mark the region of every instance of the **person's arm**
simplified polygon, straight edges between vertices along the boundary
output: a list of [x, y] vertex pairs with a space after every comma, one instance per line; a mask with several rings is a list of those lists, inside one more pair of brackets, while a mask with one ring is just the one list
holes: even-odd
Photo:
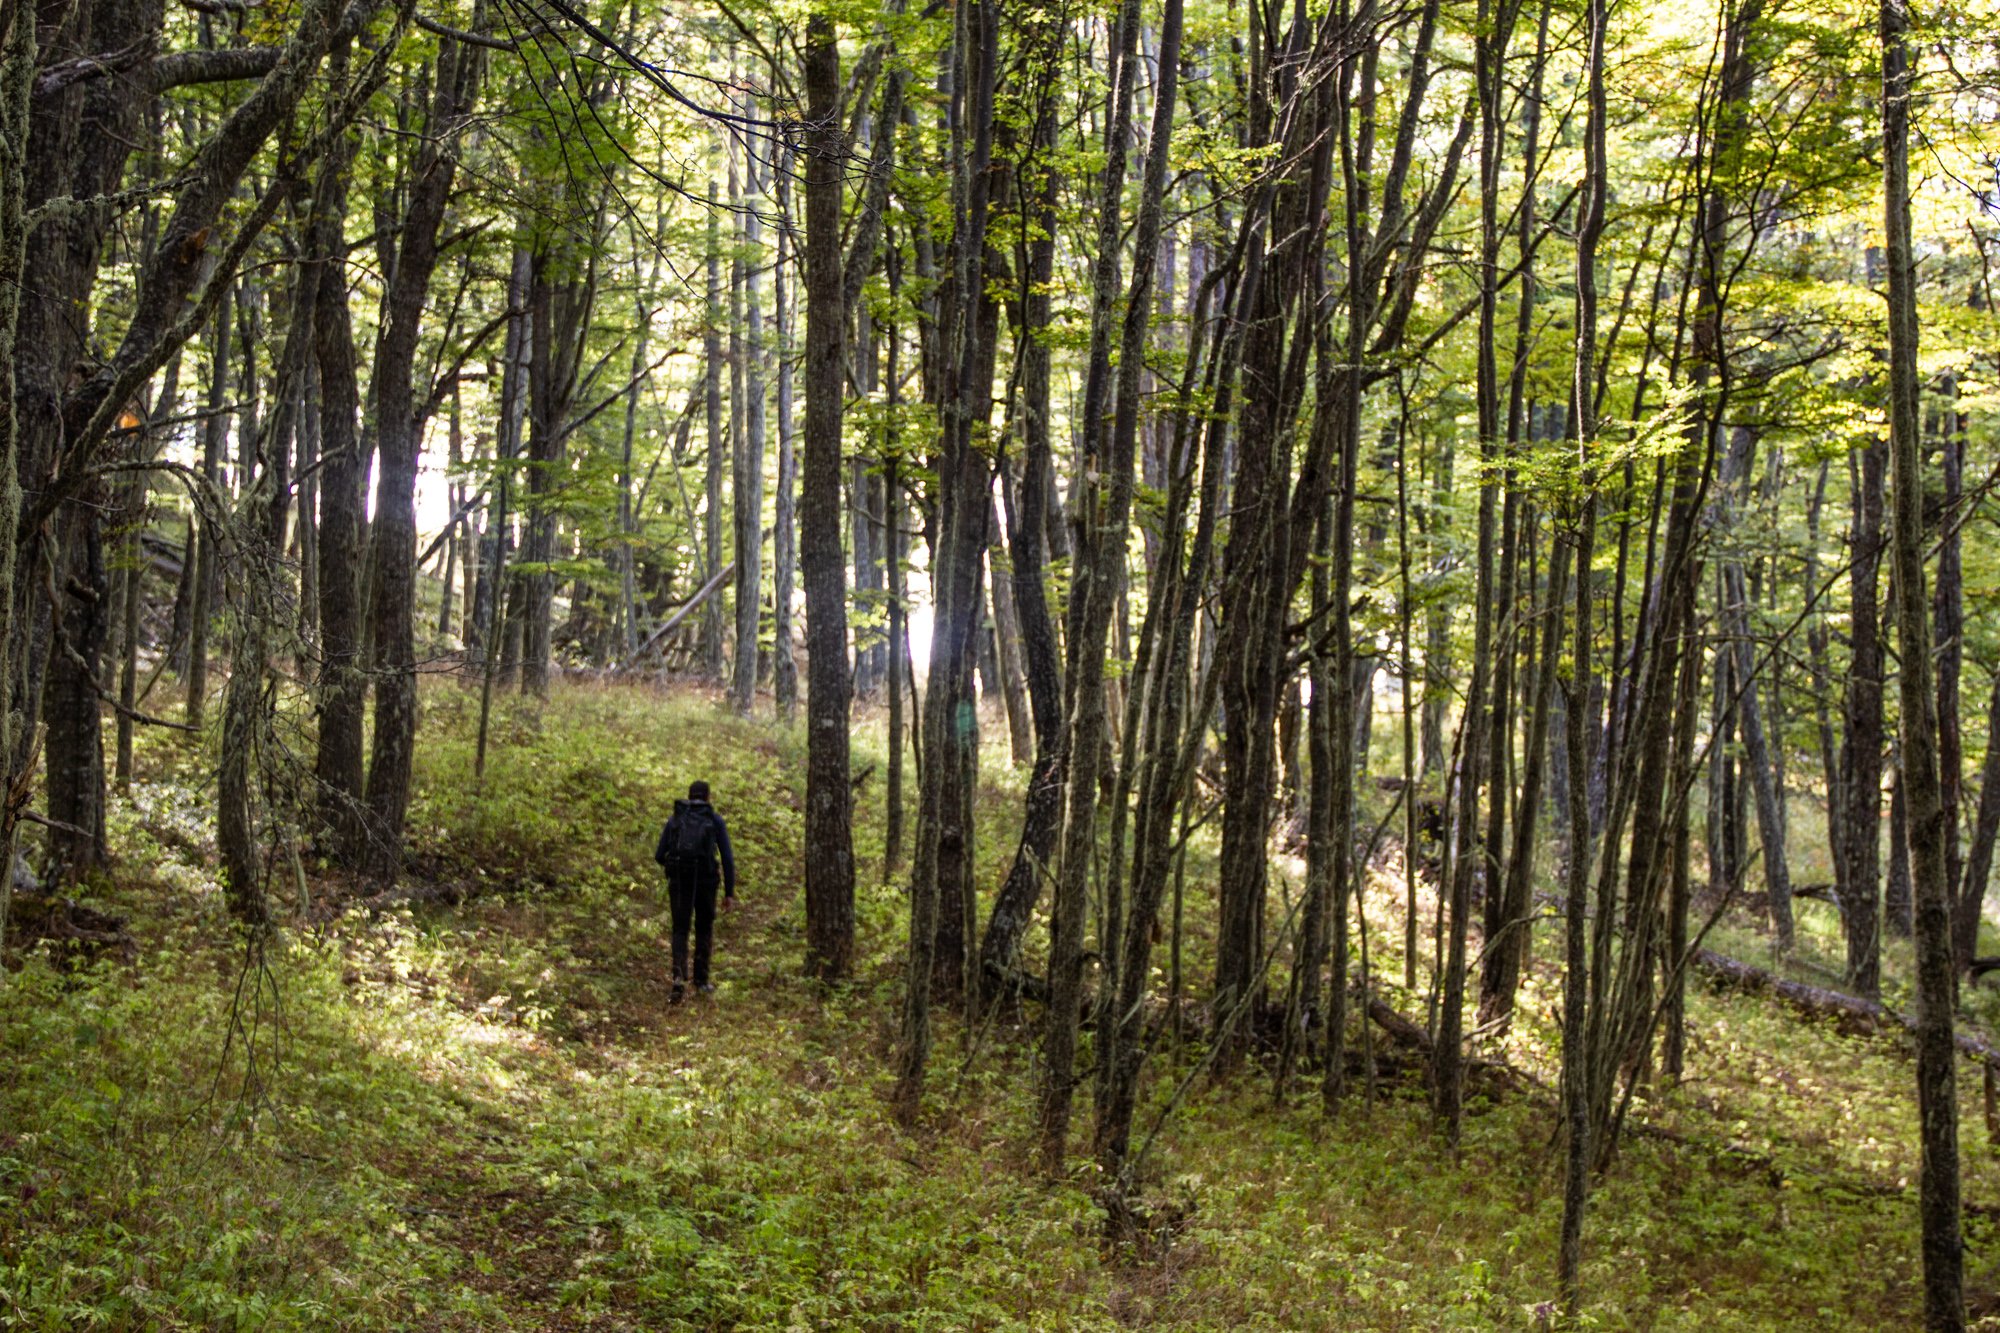
[[725, 893], [725, 898], [734, 899], [736, 878], [732, 850], [726, 824], [718, 814], [715, 818], [716, 840], [720, 856]]

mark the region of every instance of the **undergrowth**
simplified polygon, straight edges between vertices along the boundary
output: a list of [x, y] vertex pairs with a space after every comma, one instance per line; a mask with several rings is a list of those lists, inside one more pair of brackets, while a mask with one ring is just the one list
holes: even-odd
[[[252, 954], [224, 918], [204, 803], [205, 756], [175, 736], [147, 735], [140, 783], [112, 814], [119, 863], [90, 896], [131, 920], [140, 960], [65, 968], [29, 950], [0, 985], [0, 1324], [23, 1328], [1407, 1329], [1552, 1326], [1560, 1183], [1551, 1103], [1533, 1090], [1474, 1103], [1456, 1159], [1432, 1134], [1422, 1090], [1403, 1075], [1329, 1119], [1310, 1094], [1279, 1106], [1259, 1069], [1197, 1091], [1162, 1130], [1147, 1180], [1151, 1233], [1109, 1246], [1085, 1158], [1057, 1183], [1031, 1168], [1035, 1031], [1006, 1020], [975, 1043], [945, 1019], [923, 1125], [895, 1131], [884, 1104], [900, 974], [901, 888], [884, 872], [880, 726], [858, 728], [861, 953], [855, 981], [826, 993], [800, 979], [803, 733], [734, 717], [700, 694], [570, 685], [543, 704], [501, 699], [484, 780], [473, 773], [477, 694], [437, 681], [428, 686], [411, 831], [416, 902], [360, 901], [321, 866], [286, 930]], [[1912, 1069], [1897, 1042], [1850, 1038], [1755, 999], [1695, 988], [1688, 1080], [1642, 1099], [1618, 1163], [1594, 1194], [1586, 1239], [1586, 1325], [1606, 1328], [1773, 1329], [1907, 1326], [1918, 1312]], [[694, 776], [711, 782], [737, 848], [744, 909], [722, 923], [714, 1002], [665, 1005], [666, 908], [648, 854], [670, 800]], [[1973, 1310], [2000, 1312], [1992, 1219], [2000, 1188], [1969, 1071], [1962, 1088]], [[1548, 927], [1512, 1033], [1485, 1048], [1553, 1088], [1557, 1056], [1556, 934]], [[1385, 861], [1368, 894], [1372, 975], [1390, 1002], [1421, 1018], [1431, 959], [1402, 991], [1400, 866]], [[994, 884], [1011, 850], [1021, 777], [989, 749], [980, 806], [984, 883]], [[1187, 985], [1202, 994], [1214, 849], [1200, 844], [1189, 865]], [[1151, 1129], [1198, 1048], [1165, 1042], [1141, 1128]], [[1839, 942], [1809, 910], [1793, 967], [1818, 968]], [[1761, 938], [1739, 913], [1715, 941], [1747, 955]], [[1890, 949], [1892, 993], [1908, 964]]]

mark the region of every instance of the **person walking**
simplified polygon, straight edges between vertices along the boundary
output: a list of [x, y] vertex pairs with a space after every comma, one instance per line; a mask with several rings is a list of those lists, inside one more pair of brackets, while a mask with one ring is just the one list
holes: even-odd
[[[690, 980], [700, 994], [713, 994], [710, 968], [718, 884], [723, 889], [722, 910], [734, 910], [736, 872], [726, 824], [710, 802], [710, 788], [706, 781], [691, 782], [686, 800], [676, 800], [674, 812], [664, 826], [654, 856], [667, 875], [672, 919], [672, 984], [670, 1003], [680, 1003]], [[689, 968], [689, 927], [695, 935], [691, 979]]]

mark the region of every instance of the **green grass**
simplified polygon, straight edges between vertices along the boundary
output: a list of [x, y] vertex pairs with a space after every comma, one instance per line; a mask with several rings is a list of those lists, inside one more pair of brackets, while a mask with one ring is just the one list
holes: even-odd
[[[113, 817], [121, 862], [94, 897], [131, 917], [141, 960], [66, 973], [34, 955], [0, 987], [0, 1324], [25, 1328], [1356, 1329], [1538, 1327], [1553, 1299], [1560, 1184], [1547, 1100], [1535, 1093], [1475, 1102], [1457, 1161], [1432, 1136], [1421, 1090], [1403, 1082], [1329, 1120], [1310, 1096], [1276, 1108], [1261, 1074], [1199, 1089], [1162, 1133], [1147, 1184], [1162, 1226], [1139, 1247], [1106, 1247], [1085, 1160], [1061, 1183], [1031, 1169], [1034, 1034], [1002, 1025], [968, 1065], [962, 1031], [945, 1019], [926, 1117], [914, 1134], [895, 1130], [885, 1105], [900, 973], [901, 887], [883, 884], [880, 723], [858, 724], [860, 890], [858, 979], [826, 996], [801, 980], [802, 732], [734, 719], [702, 695], [570, 686], [543, 705], [503, 700], [484, 784], [472, 777], [477, 695], [437, 681], [427, 687], [412, 838], [422, 881], [453, 890], [458, 906], [340, 907], [339, 880], [314, 870], [311, 905], [247, 975], [216, 891], [200, 754], [149, 734], [141, 789]], [[1594, 1327], [1707, 1330], [1909, 1326], [1917, 1316], [1913, 1073], [1898, 1042], [1850, 1039], [1757, 999], [1695, 992], [1689, 1081], [1639, 1105], [1640, 1131], [1594, 1196], [1586, 1240], [1587, 1322]], [[695, 775], [711, 781], [737, 847], [744, 907], [722, 925], [714, 1004], [664, 1005], [666, 916], [648, 854], [669, 800]], [[2000, 1187], [1970, 1074], [1962, 1089], [1974, 1309], [1996, 1309], [1992, 1212]], [[1554, 1085], [1557, 937], [1546, 929], [1515, 1031], [1487, 1049]], [[981, 801], [983, 882], [994, 885], [1010, 851], [1021, 780], [989, 749]], [[1402, 886], [1393, 855], [1366, 898], [1377, 975], [1400, 980]], [[1195, 995], [1206, 976], [1213, 848], [1190, 859], [1188, 976]], [[1803, 913], [1801, 958], [1838, 957], [1814, 905]], [[1142, 1127], [1199, 1052], [1166, 1054]], [[1750, 953], [1758, 939], [1746, 916], [1727, 924], [1724, 947]], [[1421, 1015], [1425, 997], [1387, 989], [1404, 1011]], [[1908, 968], [1891, 947], [1892, 990]]]

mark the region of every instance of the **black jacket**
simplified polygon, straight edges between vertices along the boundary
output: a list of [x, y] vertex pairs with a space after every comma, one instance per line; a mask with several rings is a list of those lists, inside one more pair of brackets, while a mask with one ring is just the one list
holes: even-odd
[[[735, 874], [731, 844], [725, 822], [719, 813], [708, 802], [680, 799], [675, 802], [676, 816], [696, 809], [706, 814], [714, 831], [712, 845], [719, 854], [722, 881], [726, 896], [733, 897], [735, 890]], [[667, 830], [664, 826], [656, 848], [655, 861], [667, 867]], [[715, 860], [709, 858], [696, 872], [699, 877], [712, 883], [716, 878]]]

